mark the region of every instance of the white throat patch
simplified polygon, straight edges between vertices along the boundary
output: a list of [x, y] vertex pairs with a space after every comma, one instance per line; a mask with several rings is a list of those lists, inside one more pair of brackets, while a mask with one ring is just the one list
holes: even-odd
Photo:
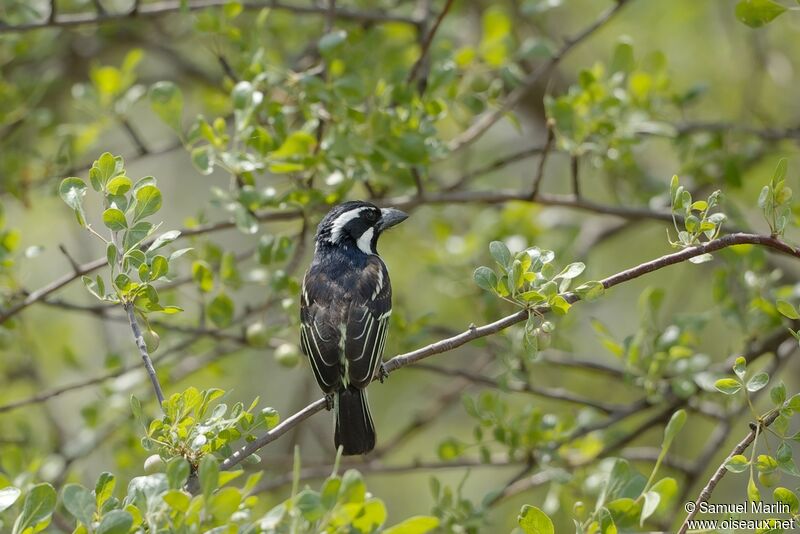
[[342, 236], [342, 232], [347, 223], [359, 216], [360, 214], [366, 207], [361, 208], [348, 211], [338, 216], [333, 222], [331, 226], [331, 230], [330, 241], [333, 243], [338, 243]]
[[357, 245], [360, 250], [366, 254], [377, 254], [372, 248], [372, 241], [374, 233], [374, 228], [370, 227], [365, 231], [357, 241]]

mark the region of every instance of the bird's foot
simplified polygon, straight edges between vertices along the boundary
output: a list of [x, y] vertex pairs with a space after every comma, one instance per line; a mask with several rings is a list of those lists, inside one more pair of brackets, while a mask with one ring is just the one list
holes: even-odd
[[330, 393], [326, 394], [325, 393], [326, 409], [326, 410], [330, 411], [334, 409], [335, 401], [335, 399], [334, 394]]
[[384, 383], [385, 379], [389, 377], [389, 373], [386, 369], [385, 364], [381, 363], [378, 370], [378, 378], [381, 383]]

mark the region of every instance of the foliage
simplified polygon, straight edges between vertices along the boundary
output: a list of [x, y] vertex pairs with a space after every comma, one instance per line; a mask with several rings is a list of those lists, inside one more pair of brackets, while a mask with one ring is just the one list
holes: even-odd
[[[18, 533], [232, 532], [471, 533], [502, 531], [529, 534], [676, 531], [686, 515], [683, 504], [699, 492], [720, 465], [727, 482], [713, 490], [715, 503], [757, 499], [787, 504], [792, 518], [800, 515], [793, 448], [800, 384], [786, 368], [800, 338], [797, 234], [795, 80], [796, 5], [790, 0], [740, 0], [720, 10], [691, 0], [580, 2], [541, 0], [495, 3], [340, 0], [336, 2], [134, 2], [131, 13], [109, 1], [4, 2], [0, 16], [0, 531]], [[377, 450], [365, 459], [341, 459], [332, 448], [329, 423], [297, 342], [301, 272], [310, 260], [316, 223], [332, 205], [356, 197], [413, 212], [410, 221], [381, 240], [381, 253], [393, 278], [393, 310], [385, 357], [392, 360], [392, 379], [369, 387], [379, 437]]]

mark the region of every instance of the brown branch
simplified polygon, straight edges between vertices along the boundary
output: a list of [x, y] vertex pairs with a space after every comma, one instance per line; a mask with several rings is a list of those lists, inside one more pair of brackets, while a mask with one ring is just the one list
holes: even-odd
[[[0, 325], [29, 306], [44, 299], [82, 276], [95, 271], [107, 265], [107, 259], [102, 257], [82, 265], [75, 272], [64, 275], [50, 283], [26, 295], [23, 299], [4, 310], [0, 311]], [[195, 227], [182, 229], [179, 238], [203, 235], [235, 228], [235, 221], [223, 221], [221, 222], [199, 225]], [[302, 216], [302, 212], [298, 210], [287, 210], [283, 211], [267, 211], [256, 214], [257, 221], [261, 223], [279, 221], [292, 220]], [[143, 244], [143, 249], [149, 246], [155, 238], [151, 238]]]
[[131, 301], [123, 305], [128, 317], [130, 326], [132, 331], [135, 343], [138, 349], [147, 373], [152, 384], [159, 405], [163, 404], [164, 396], [157, 376], [139, 325], [135, 316], [134, 304]]
[[457, 376], [468, 380], [473, 383], [511, 392], [525, 393], [553, 400], [588, 406], [606, 414], [610, 414], [623, 410], [623, 406], [611, 404], [581, 396], [560, 388], [545, 388], [519, 382], [514, 382], [503, 385], [493, 378], [458, 368], [448, 368], [425, 363], [415, 365], [412, 369], [419, 369], [447, 376]]
[[719, 466], [706, 485], [702, 490], [695, 501], [696, 507], [686, 517], [677, 534], [685, 534], [689, 527], [689, 523], [696, 515], [702, 503], [707, 503], [717, 485], [720, 482], [727, 472], [725, 464], [730, 457], [741, 454], [752, 444], [758, 434], [764, 429], [770, 426], [778, 417], [780, 413], [778, 410], [773, 410], [769, 415], [762, 420], [758, 422], [756, 427], [749, 432], [734, 448], [731, 452]]
[[[434, 38], [443, 20], [449, 11], [454, 1], [455, 0], [446, 0], [445, 6], [439, 14], [430, 30], [427, 34], [421, 46], [420, 56], [414, 64], [408, 74], [406, 81], [409, 85], [415, 81], [422, 70], [423, 65], [429, 60], [429, 51]], [[427, 83], [427, 76], [423, 76], [419, 81], [419, 92], [423, 93]]]
[[149, 154], [150, 152], [148, 148], [138, 133], [133, 127], [130, 121], [124, 117], [119, 117], [119, 121], [128, 136], [136, 147], [137, 155], [141, 157]]
[[[8, 412], [26, 406], [43, 402], [69, 392], [105, 382], [133, 371], [141, 369], [141, 364], [137, 363], [121, 367], [102, 375], [86, 379], [70, 384], [58, 387], [47, 391], [41, 392], [26, 398], [17, 400], [4, 405], [0, 405], [0, 413]], [[194, 337], [188, 337], [153, 358], [156, 363], [163, 360], [168, 356], [182, 351], [196, 342], [198, 338]]]
[[538, 196], [541, 183], [544, 177], [544, 173], [547, 159], [553, 144], [554, 138], [554, 130], [552, 122], [549, 119], [546, 124], [547, 132], [547, 138], [544, 146], [542, 150], [536, 174], [534, 178], [530, 200], [535, 201]]
[[573, 196], [577, 199], [581, 198], [580, 188], [579, 173], [579, 160], [578, 156], [574, 155], [570, 157], [570, 170], [572, 189]]
[[[800, 258], [799, 250], [771, 236], [739, 233], [725, 236], [713, 241], [658, 258], [610, 276], [600, 281], [604, 288], [609, 289], [615, 286], [668, 266], [684, 262], [694, 257], [736, 245], [749, 244], [764, 246], [795, 257]], [[529, 309], [524, 309], [493, 322], [479, 327], [472, 326], [464, 332], [417, 349], [408, 353], [396, 356], [384, 363], [382, 369], [388, 374], [400, 368], [411, 365], [431, 356], [451, 351], [471, 341], [497, 333], [511, 326], [525, 321], [531, 313], [540, 314], [546, 313], [551, 309], [546, 305], [540, 305]], [[230, 469], [257, 451], [275, 440], [298, 424], [326, 407], [326, 399], [321, 398], [290, 417], [271, 430], [240, 449], [221, 463], [222, 469]], [[570, 303], [574, 303], [581, 299], [574, 293], [564, 293], [563, 298]], [[623, 446], [627, 443], [619, 441], [614, 445]]]
[[573, 37], [568, 39], [564, 44], [552, 57], [530, 73], [522, 82], [520, 86], [511, 91], [499, 108], [482, 115], [468, 128], [449, 143], [450, 150], [454, 152], [469, 146], [477, 140], [507, 113], [511, 111], [530, 91], [541, 79], [557, 66], [574, 47], [589, 37], [615, 17], [630, 0], [616, 0], [614, 6], [604, 12], [591, 24]]
[[[0, 26], [0, 34], [31, 31], [43, 28], [66, 27], [103, 24], [135, 17], [155, 17], [171, 13], [181, 12], [185, 9], [189, 11], [201, 10], [225, 5], [230, 0], [195, 0], [182, 7], [183, 2], [176, 0], [164, 0], [162, 1], [138, 5], [138, 9], [120, 13], [105, 13], [90, 12], [52, 16], [45, 20], [22, 24]], [[336, 11], [336, 18], [361, 23], [402, 23], [417, 26], [421, 21], [411, 17], [376, 11], [364, 11], [341, 8]], [[328, 8], [314, 5], [300, 6], [273, 0], [249, 1], [241, 2], [243, 8], [249, 10], [266, 8], [293, 13], [297, 15], [327, 15]]]

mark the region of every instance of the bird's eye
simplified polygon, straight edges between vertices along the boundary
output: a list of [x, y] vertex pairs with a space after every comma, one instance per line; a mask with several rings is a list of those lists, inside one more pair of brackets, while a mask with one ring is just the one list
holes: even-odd
[[377, 210], [370, 210], [365, 213], [365, 215], [366, 219], [370, 222], [374, 222], [378, 220], [379, 216]]

